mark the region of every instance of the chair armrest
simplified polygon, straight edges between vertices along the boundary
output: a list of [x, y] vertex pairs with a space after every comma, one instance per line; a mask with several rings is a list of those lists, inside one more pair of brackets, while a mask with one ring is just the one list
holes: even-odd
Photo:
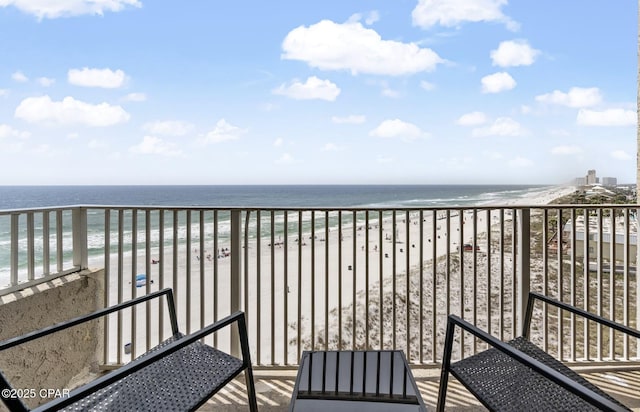
[[198, 331], [183, 337], [143, 357], [139, 358], [120, 368], [83, 386], [72, 391], [68, 397], [59, 398], [37, 408], [32, 411], [42, 411], [57, 410], [65, 407], [83, 398], [87, 395], [95, 392], [157, 361], [162, 359], [183, 348], [235, 322], [238, 322], [243, 356], [243, 367], [249, 367], [249, 351], [244, 312], [236, 312]]
[[458, 326], [464, 330], [472, 334], [508, 356], [529, 367], [535, 371], [590, 403], [604, 410], [611, 411], [616, 411], [625, 410], [615, 403], [557, 371], [510, 345], [498, 339], [457, 316], [453, 315], [448, 316], [446, 341], [445, 344], [445, 359], [443, 359], [443, 366], [448, 371], [450, 367], [450, 362], [453, 340], [453, 334], [455, 326]]
[[175, 313], [175, 306], [173, 298], [173, 293], [170, 287], [162, 290], [106, 308], [94, 312], [86, 315], [81, 316], [32, 332], [0, 342], [0, 351], [43, 337], [48, 335], [109, 314], [161, 296], [166, 295], [168, 302], [172, 326], [173, 335], [178, 333], [177, 319]]
[[529, 297], [526, 316], [525, 318], [523, 332], [525, 337], [529, 337], [529, 328], [532, 316], [533, 306], [535, 299], [537, 299], [544, 302], [588, 319], [634, 337], [640, 339], [640, 331], [637, 330], [603, 317], [573, 306], [568, 304], [535, 292], [530, 292]]

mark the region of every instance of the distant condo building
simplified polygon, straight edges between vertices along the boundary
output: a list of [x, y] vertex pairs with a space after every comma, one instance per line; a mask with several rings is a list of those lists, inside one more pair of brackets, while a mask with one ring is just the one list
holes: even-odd
[[578, 186], [582, 186], [600, 184], [604, 186], [617, 186], [617, 178], [613, 177], [606, 177], [598, 178], [596, 175], [596, 171], [592, 169], [587, 171], [587, 175], [583, 177], [578, 177], [574, 179], [574, 185]]

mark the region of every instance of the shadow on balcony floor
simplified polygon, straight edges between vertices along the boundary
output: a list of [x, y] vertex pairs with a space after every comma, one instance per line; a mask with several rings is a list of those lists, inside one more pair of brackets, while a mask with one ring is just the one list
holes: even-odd
[[[287, 411], [295, 380], [295, 371], [280, 372], [276, 375], [272, 372], [259, 370], [256, 374], [256, 388], [259, 408], [261, 412]], [[640, 371], [624, 372], [599, 372], [584, 374], [586, 378], [605, 390], [635, 411], [640, 411]], [[201, 411], [247, 411], [247, 405], [244, 378], [234, 381], [199, 409]], [[453, 378], [450, 382], [447, 398], [447, 411], [482, 411], [486, 409], [464, 388]], [[415, 370], [414, 374], [424, 400], [430, 411], [435, 407], [439, 384], [439, 371], [433, 370]]]

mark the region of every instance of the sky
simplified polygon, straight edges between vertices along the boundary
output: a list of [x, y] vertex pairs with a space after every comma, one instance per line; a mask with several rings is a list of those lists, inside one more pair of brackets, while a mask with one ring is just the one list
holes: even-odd
[[339, 0], [310, 1], [272, 0], [171, 1], [165, 0], [0, 0], [0, 185], [209, 184], [562, 184], [595, 168], [598, 176], [616, 177], [619, 183], [635, 183], [636, 169], [638, 2], [629, 0]]

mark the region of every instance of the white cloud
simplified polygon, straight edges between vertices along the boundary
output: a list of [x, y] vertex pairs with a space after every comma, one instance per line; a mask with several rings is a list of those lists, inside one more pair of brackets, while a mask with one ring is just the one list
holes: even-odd
[[420, 80], [420, 87], [425, 90], [427, 91], [431, 91], [435, 89], [435, 84], [431, 83], [427, 81], [422, 80], [421, 82]]
[[176, 149], [175, 144], [167, 142], [160, 138], [153, 136], [144, 136], [142, 142], [129, 148], [129, 152], [140, 154], [159, 155], [172, 157], [177, 156], [183, 156], [182, 150]]
[[628, 160], [632, 158], [632, 156], [622, 150], [615, 150], [610, 153], [611, 157], [612, 157], [619, 160]]
[[284, 139], [280, 137], [278, 138], [276, 138], [275, 142], [274, 140], [273, 146], [278, 147], [282, 146], [284, 143]]
[[51, 78], [43, 77], [41, 77], [37, 79], [37, 81], [40, 85], [44, 87], [49, 87], [51, 86], [55, 83], [55, 79]]
[[27, 147], [27, 140], [26, 140], [29, 136], [29, 132], [22, 132], [11, 127], [5, 124], [0, 124], [0, 150], [4, 153], [15, 153], [20, 152]]
[[321, 150], [324, 151], [340, 151], [344, 150], [344, 147], [336, 145], [336, 144], [329, 142], [324, 145]]
[[580, 147], [573, 145], [560, 145], [562, 146], [557, 146], [552, 148], [551, 150], [551, 154], [554, 155], [570, 155], [582, 153], [582, 149]]
[[371, 25], [380, 20], [379, 12], [377, 10], [373, 10], [364, 15], [362, 13], [358, 13], [354, 14], [348, 19], [348, 23], [352, 23], [361, 21], [364, 17], [366, 25]]
[[497, 49], [490, 52], [493, 66], [507, 67], [522, 66], [528, 66], [533, 64], [540, 51], [532, 48], [525, 40], [513, 40], [511, 41], [504, 41], [500, 43]]
[[463, 170], [468, 170], [468, 165], [473, 164], [473, 158], [466, 156], [461, 157], [453, 156], [455, 157], [441, 158], [437, 160], [448, 168]]
[[82, 69], [70, 69], [68, 72], [68, 83], [75, 85], [85, 87], [115, 88], [119, 88], [123, 86], [126, 80], [126, 74], [121, 70], [111, 71], [113, 70], [107, 68], [103, 69], [88, 68], [86, 67]]
[[384, 138], [399, 138], [405, 140], [413, 140], [427, 135], [420, 128], [413, 124], [397, 119], [385, 120], [377, 127], [369, 132], [369, 136]]
[[9, 94], [9, 90], [7, 89], [0, 89], [0, 96], [8, 96]]
[[18, 72], [14, 72], [11, 77], [14, 81], [22, 83], [26, 82], [29, 80], [27, 76], [23, 73], [20, 71], [16, 71]]
[[483, 93], [497, 93], [513, 89], [516, 85], [516, 81], [506, 72], [499, 72], [486, 76], [481, 79], [482, 89]]
[[282, 164], [289, 164], [294, 163], [295, 159], [294, 160], [293, 156], [288, 153], [284, 153], [277, 159], [276, 159], [275, 163]]
[[465, 22], [500, 22], [505, 24], [509, 30], [514, 31], [519, 30], [519, 24], [503, 14], [501, 10], [502, 6], [507, 5], [507, 0], [420, 0], [412, 13], [413, 24], [422, 28], [427, 29], [437, 24], [447, 27], [456, 27]]
[[457, 121], [457, 125], [468, 126], [475, 126], [483, 124], [487, 121], [486, 115], [482, 112], [476, 111], [472, 112], [462, 115]]
[[92, 15], [102, 15], [106, 12], [119, 12], [128, 6], [141, 7], [142, 3], [137, 0], [69, 0], [61, 1], [39, 0], [1, 0], [0, 7], [13, 6], [24, 12], [35, 16], [39, 19], [47, 18], [54, 19], [54, 18], [75, 16], [87, 14]]
[[609, 109], [602, 111], [597, 111], [585, 109], [580, 109], [580, 110], [577, 116], [577, 124], [587, 126], [631, 126], [637, 124], [637, 114], [635, 110], [615, 109]]
[[30, 97], [23, 100], [18, 106], [15, 111], [14, 116], [29, 122], [34, 123], [56, 124], [63, 125], [83, 125], [95, 127], [100, 127], [109, 126], [128, 121], [130, 116], [121, 106], [114, 106], [107, 103], [92, 104], [77, 100], [72, 97], [68, 96], [61, 101], [52, 101], [48, 95], [39, 97]]
[[0, 124], [0, 139], [9, 138], [13, 138], [13, 137], [21, 139], [25, 139], [30, 137], [30, 133], [25, 131], [21, 131], [13, 128], [11, 126], [4, 124]]
[[517, 156], [516, 158], [509, 160], [508, 165], [514, 168], [526, 168], [530, 167], [534, 165], [534, 162], [529, 159], [523, 157]]
[[374, 11], [369, 12], [367, 16], [365, 18], [365, 22], [367, 25], [371, 25], [380, 20], [379, 12], [376, 10], [372, 10]]
[[181, 121], [157, 121], [153, 122], [147, 123], [143, 125], [143, 130], [155, 135], [182, 136], [188, 134], [194, 128], [193, 124], [187, 122]]
[[332, 116], [331, 120], [333, 123], [342, 124], [361, 124], [365, 122], [366, 120], [366, 116], [362, 115], [347, 115], [349, 116], [342, 117], [336, 116]]
[[401, 93], [388, 87], [384, 87], [381, 93], [383, 96], [391, 98], [399, 98], [401, 95]]
[[199, 141], [203, 144], [214, 143], [218, 143], [226, 141], [230, 141], [239, 139], [242, 134], [246, 133], [246, 130], [240, 128], [229, 123], [224, 119], [220, 119], [216, 124], [213, 130], [212, 130], [202, 137]]
[[521, 105], [520, 110], [521, 113], [524, 114], [528, 114], [532, 113], [532, 108], [530, 106], [526, 105]]
[[427, 48], [420, 48], [416, 43], [406, 43], [390, 40], [383, 40], [375, 30], [363, 26], [358, 22], [348, 22], [340, 24], [328, 20], [324, 20], [307, 27], [301, 26], [288, 33], [282, 44], [283, 54], [280, 56], [284, 59], [305, 61], [312, 67], [324, 70], [348, 70], [354, 75], [360, 73], [383, 75], [404, 75], [435, 70], [437, 64], [445, 62], [435, 52]]
[[283, 85], [273, 90], [274, 94], [287, 96], [287, 97], [298, 100], [308, 100], [317, 99], [330, 101], [334, 101], [341, 92], [340, 88], [335, 84], [328, 80], [322, 80], [315, 76], [312, 76], [307, 79], [305, 83], [295, 80], [287, 86]]
[[516, 121], [507, 117], [500, 117], [495, 120], [494, 123], [487, 127], [474, 129], [472, 132], [473, 137], [502, 136], [520, 136], [526, 134], [526, 130]]
[[535, 97], [536, 101], [549, 104], [556, 104], [576, 108], [587, 107], [597, 105], [602, 101], [602, 97], [598, 88], [586, 88], [572, 87], [567, 93], [556, 90], [550, 93], [539, 95]]
[[148, 100], [146, 94], [142, 93], [128, 93], [122, 100], [134, 102], [140, 102]]

